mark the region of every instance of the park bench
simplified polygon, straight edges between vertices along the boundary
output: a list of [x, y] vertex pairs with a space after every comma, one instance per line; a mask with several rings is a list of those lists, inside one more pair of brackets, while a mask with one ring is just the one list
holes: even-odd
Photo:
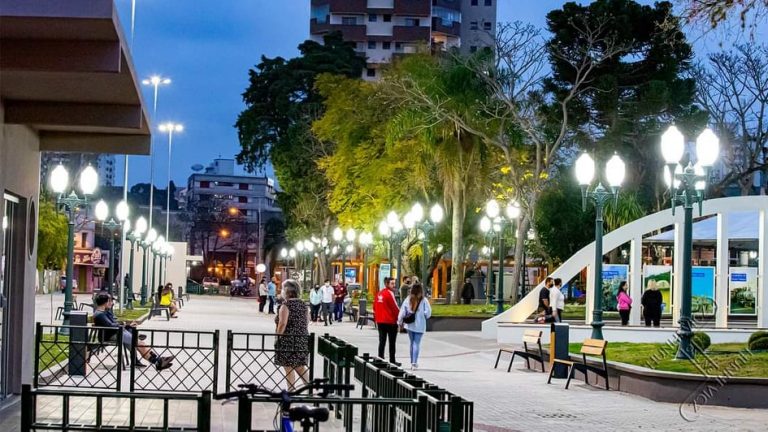
[[[609, 389], [607, 363], [605, 351], [607, 346], [607, 341], [595, 339], [586, 339], [583, 343], [580, 352], [582, 356], [582, 362], [567, 360], [555, 359], [551, 369], [547, 383], [550, 384], [554, 370], [554, 364], [562, 364], [568, 366], [568, 374], [565, 388], [567, 389], [576, 369], [584, 374], [585, 383], [589, 384], [587, 371], [591, 371], [597, 375], [605, 378], [605, 387], [607, 391]], [[602, 357], [602, 367], [587, 364], [587, 355], [599, 357]]]
[[[89, 331], [87, 349], [87, 355], [86, 362], [90, 364], [91, 358], [98, 355], [103, 352], [104, 352], [109, 342], [115, 342], [119, 333], [123, 331], [123, 326], [117, 328], [114, 336], [108, 340], [104, 339], [104, 328], [90, 328]], [[127, 369], [130, 365], [129, 350], [123, 350], [123, 364], [121, 365], [123, 369]]]
[[[504, 352], [512, 354], [507, 371], [508, 373], [510, 371], [514, 360], [516, 356], [524, 358], [528, 369], [532, 369], [531, 367], [530, 360], [533, 360], [541, 364], [541, 372], [545, 372], [544, 361], [544, 356], [541, 341], [542, 331], [538, 330], [525, 330], [523, 338], [523, 350], [516, 350], [508, 348], [500, 348], [497, 357], [494, 368], [497, 368], [502, 354]], [[529, 348], [528, 344], [537, 345], [538, 349]]]
[[[63, 318], [64, 306], [59, 306], [56, 311], [55, 318], [57, 320], [62, 320]], [[72, 308], [73, 310], [78, 309], [78, 305], [77, 299], [73, 294], [73, 296], [72, 300], [73, 304]]]
[[178, 286], [178, 298], [181, 299], [185, 299], [186, 301], [190, 301], [190, 298], [189, 293], [184, 293], [182, 286]]
[[150, 319], [154, 316], [160, 316], [165, 312], [166, 319], [170, 322], [170, 309], [168, 306], [164, 306], [160, 305], [160, 301], [162, 294], [161, 292], [157, 292], [153, 298], [152, 306], [149, 314], [148, 319]]
[[376, 326], [374, 316], [373, 314], [369, 314], [367, 310], [367, 300], [360, 297], [357, 312], [357, 320], [356, 327], [363, 328], [369, 321], [374, 323], [374, 326]]

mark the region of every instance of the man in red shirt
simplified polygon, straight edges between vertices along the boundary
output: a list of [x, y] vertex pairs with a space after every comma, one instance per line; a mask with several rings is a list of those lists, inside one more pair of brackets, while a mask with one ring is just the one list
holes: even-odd
[[344, 300], [348, 293], [345, 283], [341, 282], [334, 287], [334, 319], [338, 322], [342, 322], [343, 318], [344, 308], [343, 310]]
[[399, 313], [399, 308], [395, 299], [394, 291], [396, 282], [394, 278], [385, 278], [385, 287], [378, 292], [373, 304], [374, 316], [377, 326], [379, 334], [378, 356], [384, 359], [384, 352], [387, 339], [389, 339], [389, 361], [395, 364], [396, 341], [398, 330], [397, 320]]

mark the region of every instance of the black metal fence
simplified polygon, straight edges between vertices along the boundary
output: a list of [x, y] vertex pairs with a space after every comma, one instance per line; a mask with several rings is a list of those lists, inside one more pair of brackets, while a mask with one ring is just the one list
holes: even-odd
[[[21, 427], [22, 432], [45, 430], [111, 431], [133, 431], [138, 430], [150, 432], [186, 431], [210, 432], [211, 392], [205, 391], [198, 395], [173, 393], [137, 393], [81, 391], [74, 391], [70, 389], [34, 389], [27, 385], [22, 386]], [[60, 411], [38, 410], [38, 399], [46, 399], [50, 405], [50, 399], [59, 400]], [[162, 412], [153, 408], [152, 401], [162, 401]], [[127, 412], [129, 417], [113, 415], [116, 411]], [[190, 416], [189, 412], [195, 412], [196, 416]]]
[[[256, 384], [271, 391], [275, 391], [280, 388], [287, 388], [286, 375], [282, 367], [302, 364], [306, 365], [303, 375], [304, 380], [311, 380], [315, 377], [314, 362], [315, 335], [304, 336], [300, 335], [282, 335], [263, 333], [245, 333], [228, 331], [227, 335], [225, 389], [230, 390], [236, 390], [239, 384], [252, 383]], [[301, 379], [296, 375], [297, 382]], [[295, 375], [300, 371], [296, 370]]]

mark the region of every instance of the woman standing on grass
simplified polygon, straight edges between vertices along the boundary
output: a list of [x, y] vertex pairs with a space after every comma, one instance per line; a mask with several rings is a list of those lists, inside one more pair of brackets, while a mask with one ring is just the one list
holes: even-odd
[[632, 303], [631, 297], [627, 294], [626, 289], [626, 281], [622, 281], [619, 286], [618, 291], [617, 299], [618, 305], [618, 309], [621, 319], [622, 326], [627, 326], [629, 321], [629, 317]]
[[412, 370], [418, 369], [418, 361], [421, 339], [426, 330], [426, 321], [431, 315], [431, 307], [428, 300], [424, 299], [423, 289], [421, 283], [416, 283], [411, 288], [409, 296], [403, 301], [398, 318], [398, 324], [406, 329], [409, 337], [410, 345], [410, 355]]
[[296, 379], [295, 372], [304, 383], [308, 383], [308, 372], [307, 368], [309, 352], [309, 335], [308, 328], [309, 312], [307, 306], [299, 297], [299, 283], [290, 279], [283, 283], [282, 295], [285, 299], [275, 319], [277, 338], [275, 342], [275, 365], [284, 367], [288, 390], [294, 390]]

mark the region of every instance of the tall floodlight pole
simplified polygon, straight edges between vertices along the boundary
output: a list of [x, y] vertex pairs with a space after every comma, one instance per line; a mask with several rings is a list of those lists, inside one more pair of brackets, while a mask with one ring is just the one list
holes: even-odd
[[[677, 205], [682, 205], [684, 210], [682, 272], [682, 302], [679, 322], [680, 326], [677, 334], [680, 340], [675, 359], [682, 359], [692, 360], [695, 354], [691, 342], [692, 335], [691, 314], [692, 292], [692, 212], [693, 206], [698, 204], [700, 215], [710, 170], [719, 155], [719, 141], [716, 135], [707, 127], [699, 136], [696, 142], [696, 154], [689, 152], [688, 162], [685, 168], [681, 165], [685, 151], [685, 139], [683, 135], [673, 124], [661, 137], [661, 150], [666, 163], [664, 174], [665, 182], [670, 191], [671, 201], [671, 206], [673, 214]], [[698, 157], [696, 163], [692, 160], [694, 156]]]
[[[167, 85], [171, 83], [171, 79], [157, 75], [154, 75], [149, 78], [142, 81], [142, 85], [153, 86], [153, 120], [156, 119], [159, 88], [162, 85]], [[150, 227], [152, 226], [153, 216], [154, 178], [154, 147], [153, 143], [154, 139], [153, 137], [150, 144], [150, 189], [149, 212], [149, 218], [148, 223]]]
[[182, 132], [184, 128], [181, 124], [170, 122], [159, 125], [159, 129], [160, 131], [168, 134], [168, 181], [166, 193], [166, 223], [165, 236], [166, 240], [170, 242], [169, 232], [170, 220], [170, 191], [172, 162], [172, 146], [174, 133]]
[[610, 190], [605, 188], [600, 181], [595, 188], [589, 188], [595, 176], [595, 163], [588, 153], [584, 153], [576, 161], [575, 170], [577, 178], [582, 190], [582, 207], [585, 212], [588, 200], [594, 204], [596, 213], [595, 224], [595, 248], [593, 280], [594, 284], [594, 306], [592, 324], [592, 339], [603, 339], [602, 328], [605, 324], [602, 320], [603, 314], [603, 285], [602, 264], [603, 248], [602, 244], [603, 236], [603, 209], [609, 200], [617, 201], [620, 187], [623, 182], [625, 174], [625, 164], [616, 153], [606, 164], [605, 174]]

